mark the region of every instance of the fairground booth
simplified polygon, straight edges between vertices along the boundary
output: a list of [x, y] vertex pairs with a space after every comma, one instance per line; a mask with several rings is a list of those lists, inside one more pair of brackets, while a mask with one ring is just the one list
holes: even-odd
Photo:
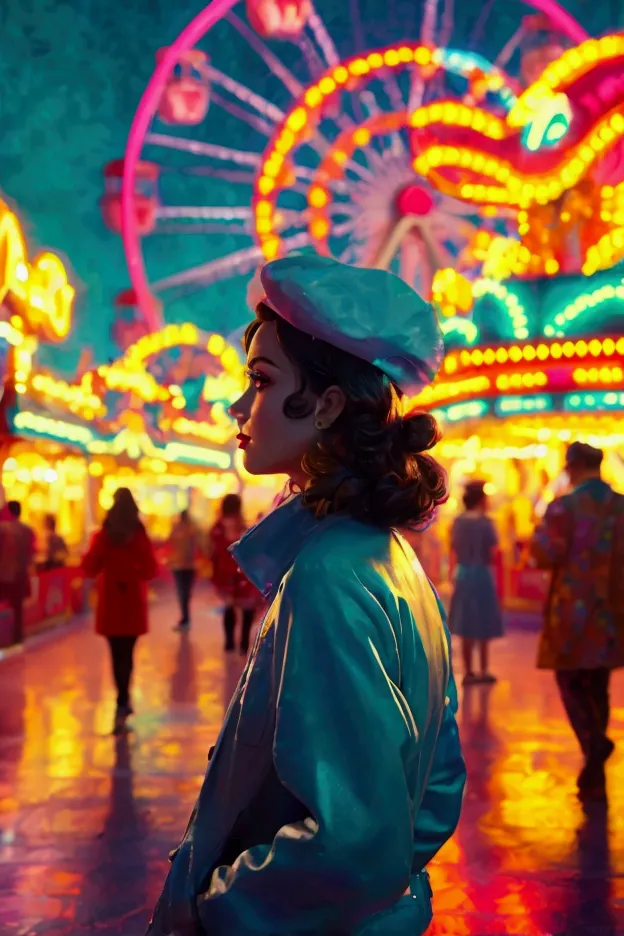
[[[219, 335], [203, 333], [192, 324], [170, 325], [153, 334], [122, 333], [117, 339], [125, 345], [118, 358], [105, 366], [93, 366], [89, 354], [83, 354], [74, 377], [67, 379], [40, 364], [38, 350], [62, 343], [71, 329], [75, 291], [60, 258], [47, 251], [30, 260], [18, 216], [4, 202], [0, 203], [0, 363], [2, 367], [2, 394], [0, 400], [0, 506], [13, 499], [22, 504], [22, 519], [36, 531], [39, 565], [46, 549], [45, 517], [53, 515], [57, 531], [69, 546], [69, 559], [65, 568], [35, 572], [26, 613], [28, 629], [45, 626], [84, 606], [84, 587], [77, 565], [93, 530], [100, 524], [118, 486], [128, 486], [134, 493], [150, 534], [156, 543], [165, 542], [178, 511], [188, 507], [203, 527], [212, 522], [220, 499], [229, 492], [240, 490], [241, 482], [234, 469], [235, 427], [225, 410], [242, 389], [243, 371], [239, 353]], [[7, 642], [9, 611], [0, 607], [0, 645]], [[123, 329], [123, 315], [115, 323]]]
[[505, 236], [484, 228], [474, 235], [464, 269], [439, 269], [433, 281], [433, 296], [440, 306], [447, 353], [438, 380], [413, 403], [436, 412], [444, 426], [444, 439], [436, 451], [449, 470], [452, 495], [437, 527], [437, 579], [447, 579], [448, 524], [460, 507], [462, 486], [471, 478], [484, 479], [502, 544], [499, 574], [501, 592], [508, 607], [538, 609], [545, 598], [549, 577], [528, 565], [526, 545], [535, 524], [550, 500], [565, 489], [564, 451], [571, 440], [582, 440], [605, 450], [604, 478], [624, 492], [624, 340], [621, 321], [624, 304], [624, 96], [619, 78], [624, 60], [624, 36], [618, 35], [587, 41], [556, 58], [503, 116], [491, 109], [442, 101], [412, 113], [414, 167], [435, 186], [479, 211], [486, 221], [506, 220]]

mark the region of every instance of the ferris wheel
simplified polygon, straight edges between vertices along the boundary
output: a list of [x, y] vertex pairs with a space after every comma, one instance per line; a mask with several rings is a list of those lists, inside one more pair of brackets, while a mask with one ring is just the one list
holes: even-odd
[[[134, 301], [151, 331], [162, 325], [163, 306], [180, 299], [210, 304], [210, 289], [233, 278], [250, 277], [261, 262], [308, 245], [345, 262], [392, 269], [428, 297], [436, 270], [446, 266], [470, 272], [472, 239], [485, 227], [504, 233], [511, 217], [483, 213], [439, 192], [415, 172], [410, 113], [435, 101], [484, 102], [504, 115], [521, 91], [566, 45], [582, 41], [586, 32], [553, 0], [487, 0], [460, 43], [451, 0], [430, 0], [409, 5], [412, 23], [389, 1], [384, 22], [367, 23], [356, 0], [341, 2], [340, 44], [309, 0], [212, 0], [168, 47], [156, 53], [156, 68], [140, 102], [130, 132], [125, 157], [106, 166], [102, 211], [108, 227], [122, 234]], [[512, 32], [507, 42], [491, 49], [497, 9]], [[539, 11], [527, 16], [526, 4]]]

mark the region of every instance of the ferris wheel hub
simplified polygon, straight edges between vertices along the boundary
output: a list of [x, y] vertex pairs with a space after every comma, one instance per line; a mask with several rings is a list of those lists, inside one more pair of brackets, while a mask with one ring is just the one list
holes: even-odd
[[414, 184], [410, 184], [401, 190], [397, 197], [396, 203], [399, 214], [403, 217], [411, 216], [424, 217], [428, 215], [434, 208], [434, 200], [430, 192], [422, 186]]

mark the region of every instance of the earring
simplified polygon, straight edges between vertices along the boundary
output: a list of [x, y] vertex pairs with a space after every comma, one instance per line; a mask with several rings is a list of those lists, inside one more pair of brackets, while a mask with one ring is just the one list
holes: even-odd
[[314, 423], [315, 429], [318, 431], [322, 431], [325, 427], [323, 422], [321, 419], [317, 418]]

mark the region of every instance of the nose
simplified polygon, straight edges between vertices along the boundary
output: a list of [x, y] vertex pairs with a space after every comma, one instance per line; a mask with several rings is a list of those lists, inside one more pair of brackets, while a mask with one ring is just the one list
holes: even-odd
[[228, 413], [238, 424], [240, 429], [248, 420], [250, 412], [250, 393], [248, 389], [239, 399], [232, 403], [228, 409]]

